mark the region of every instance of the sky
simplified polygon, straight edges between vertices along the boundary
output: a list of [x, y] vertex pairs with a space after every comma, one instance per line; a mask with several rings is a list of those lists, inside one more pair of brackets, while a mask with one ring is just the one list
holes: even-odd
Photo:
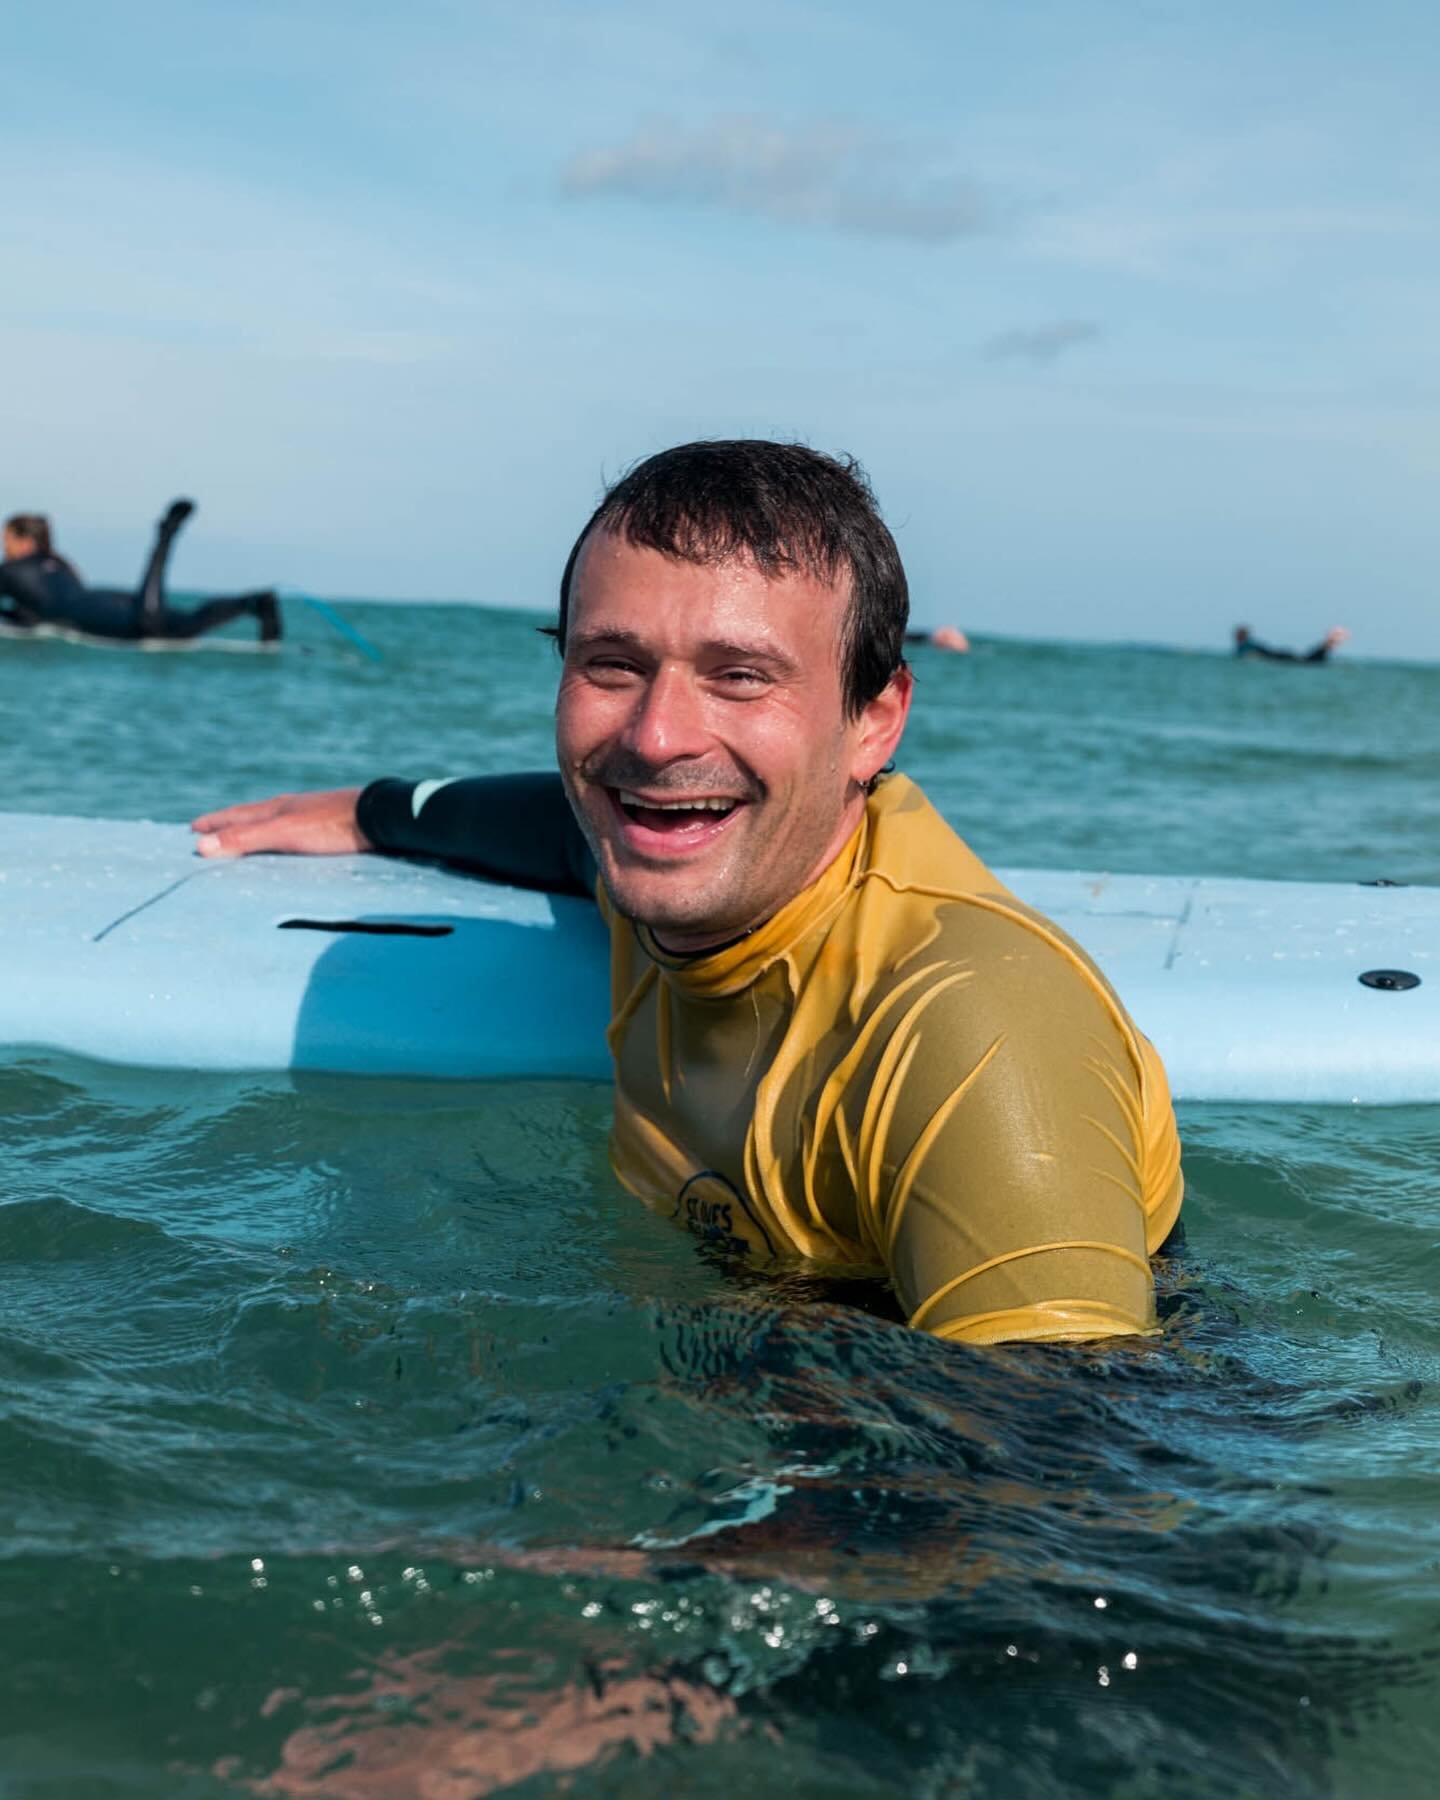
[[153, 521], [175, 493], [200, 502], [173, 566], [177, 586], [207, 589], [282, 583], [323, 595], [459, 599], [547, 608], [569, 545], [605, 483], [642, 455], [697, 436], [784, 436], [861, 458], [907, 561], [916, 621], [1010, 635], [1221, 646], [1240, 620], [1268, 639], [1303, 645], [1339, 622], [1359, 655], [1440, 658], [1440, 107], [1440, 11], [1426, 0], [1008, 0], [733, 0], [701, 7], [684, 0], [391, 0], [49, 0], [10, 25], [0, 126], [0, 509], [49, 512], [61, 546], [98, 582], [138, 575]]

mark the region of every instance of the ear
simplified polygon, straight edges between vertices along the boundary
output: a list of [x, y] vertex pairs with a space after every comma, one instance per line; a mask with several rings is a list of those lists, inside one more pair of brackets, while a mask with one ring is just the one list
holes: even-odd
[[891, 678], [879, 695], [867, 704], [856, 722], [855, 750], [851, 765], [851, 778], [863, 787], [891, 760], [900, 742], [907, 720], [913, 692], [913, 677], [908, 667], [902, 666]]

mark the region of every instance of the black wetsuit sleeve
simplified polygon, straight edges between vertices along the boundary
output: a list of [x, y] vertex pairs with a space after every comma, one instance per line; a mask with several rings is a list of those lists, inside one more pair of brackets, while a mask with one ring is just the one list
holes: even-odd
[[30, 573], [28, 565], [32, 559], [18, 559], [0, 563], [0, 618], [12, 624], [31, 625], [39, 620], [40, 612], [35, 600], [33, 579], [27, 579]]
[[529, 773], [465, 778], [427, 785], [385, 777], [364, 788], [357, 806], [357, 822], [363, 834], [381, 853], [433, 859], [515, 885], [594, 898], [596, 873], [593, 857], [575, 820], [557, 773]]
[[88, 593], [73, 567], [58, 556], [36, 554], [10, 559], [0, 565], [0, 593], [12, 603], [6, 614], [11, 620], [28, 626], [40, 623], [70, 624], [80, 629], [90, 628], [84, 605]]
[[1252, 657], [1257, 659], [1290, 662], [1301, 660], [1295, 652], [1271, 647], [1251, 638], [1237, 648], [1236, 655]]

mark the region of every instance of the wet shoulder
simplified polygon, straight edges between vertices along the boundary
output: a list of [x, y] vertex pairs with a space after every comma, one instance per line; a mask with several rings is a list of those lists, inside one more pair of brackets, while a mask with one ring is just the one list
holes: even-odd
[[927, 1011], [967, 1036], [1027, 1029], [1129, 1035], [1129, 1022], [1115, 993], [1086, 951], [1050, 919], [1014, 895], [933, 808], [916, 785], [898, 776], [885, 784], [872, 801], [870, 849], [861, 904], [869, 928], [860, 935], [884, 940], [873, 961], [872, 1005], [916, 1020]]

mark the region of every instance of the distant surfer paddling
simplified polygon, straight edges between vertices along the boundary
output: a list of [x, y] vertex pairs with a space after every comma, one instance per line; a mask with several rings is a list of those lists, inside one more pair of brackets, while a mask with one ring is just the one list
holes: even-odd
[[71, 563], [53, 549], [48, 518], [39, 514], [12, 514], [3, 528], [4, 561], [0, 563], [0, 620], [14, 629], [59, 628], [102, 639], [130, 641], [190, 640], [243, 616], [256, 619], [261, 643], [279, 640], [282, 630], [279, 603], [272, 590], [210, 600], [190, 609], [171, 606], [165, 591], [165, 571], [175, 538], [195, 508], [192, 500], [174, 500], [158, 525], [155, 541], [138, 589], [127, 590], [87, 587]]
[[558, 773], [421, 781], [396, 780], [227, 808], [195, 820], [201, 855], [372, 850], [440, 859], [498, 879], [596, 899], [611, 932], [615, 1093], [612, 1162], [624, 1186], [724, 1249], [886, 1271], [909, 1323], [955, 1341], [1088, 1340], [1155, 1328], [1151, 1256], [1175, 1224], [1183, 1193], [1175, 1122], [1162, 1064], [1085, 952], [1001, 884], [903, 775], [885, 773], [905, 726], [913, 681], [902, 655], [909, 600], [901, 559], [858, 467], [792, 444], [735, 441], [688, 444], [645, 460], [608, 492], [581, 532], [563, 572], [559, 608]]
[[1349, 631], [1342, 627], [1334, 627], [1309, 651], [1305, 653], [1269, 646], [1254, 638], [1248, 626], [1238, 624], [1234, 629], [1234, 641], [1233, 652], [1236, 657], [1281, 662], [1315, 664], [1326, 662], [1333, 651], [1349, 638]]

